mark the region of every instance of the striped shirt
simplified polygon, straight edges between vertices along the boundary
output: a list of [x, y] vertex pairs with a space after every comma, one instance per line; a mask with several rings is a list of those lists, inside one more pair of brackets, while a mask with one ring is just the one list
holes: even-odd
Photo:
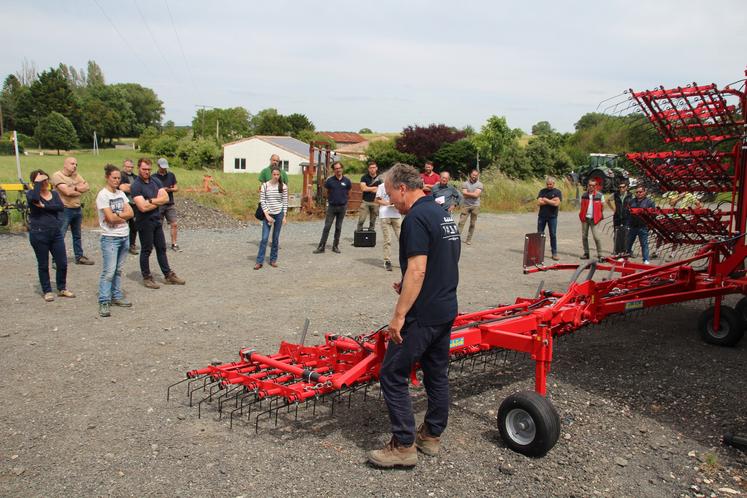
[[273, 215], [279, 214], [281, 210], [284, 215], [287, 213], [288, 201], [288, 191], [287, 184], [283, 183], [283, 191], [281, 195], [278, 189], [278, 184], [274, 185], [269, 181], [262, 184], [260, 195], [261, 208], [268, 214]]

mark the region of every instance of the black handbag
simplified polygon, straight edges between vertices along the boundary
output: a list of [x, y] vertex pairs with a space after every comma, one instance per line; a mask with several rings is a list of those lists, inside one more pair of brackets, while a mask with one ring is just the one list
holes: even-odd
[[259, 204], [258, 202], [258, 206], [255, 213], [255, 218], [260, 221], [266, 220], [265, 219], [265, 215], [260, 202]]

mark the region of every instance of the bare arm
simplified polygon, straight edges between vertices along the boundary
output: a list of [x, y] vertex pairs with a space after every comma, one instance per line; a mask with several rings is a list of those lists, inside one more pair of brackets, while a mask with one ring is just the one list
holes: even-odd
[[154, 205], [159, 206], [163, 205], [167, 203], [169, 199], [166, 189], [162, 188], [158, 189], [158, 194], [156, 198], [151, 200]]
[[126, 193], [130, 193], [131, 191], [131, 187], [129, 183], [121, 183], [118, 188], [121, 191]]
[[464, 197], [473, 198], [479, 198], [481, 194], [482, 190], [483, 189], [477, 189], [473, 192], [469, 192], [466, 188], [461, 190]]
[[418, 255], [408, 258], [408, 266], [402, 281], [400, 292], [388, 330], [391, 340], [398, 344], [402, 343], [401, 330], [404, 324], [405, 317], [413, 305], [421, 291], [425, 276], [427, 260], [427, 255]]
[[89, 192], [90, 188], [88, 182], [83, 179], [81, 179], [83, 180], [75, 185], [75, 190], [76, 190], [81, 193]]
[[55, 186], [62, 194], [68, 197], [78, 197], [83, 194], [77, 189], [78, 185], [71, 187], [66, 184], [61, 182]]

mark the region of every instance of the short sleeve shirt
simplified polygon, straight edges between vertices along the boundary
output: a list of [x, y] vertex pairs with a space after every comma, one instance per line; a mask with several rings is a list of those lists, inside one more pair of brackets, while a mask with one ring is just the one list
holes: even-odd
[[[121, 181], [120, 185], [127, 184], [132, 184], [137, 176], [133, 173], [127, 174], [123, 169], [121, 172]], [[131, 194], [126, 193], [126, 197], [127, 197], [129, 203], [133, 204]]]
[[[157, 173], [152, 175], [159, 180], [163, 188], [169, 188], [174, 186], [177, 184], [177, 180], [175, 174], [169, 171], [165, 171], [167, 172], [163, 175]], [[169, 201], [165, 205], [173, 205], [174, 201], [173, 192], [168, 192]]]
[[[259, 175], [258, 179], [260, 183], [265, 183], [271, 180], [272, 174], [271, 176], [272, 167], [268, 166], [261, 171]], [[288, 177], [286, 172], [280, 169], [281, 178], [284, 184], [288, 185]]]
[[[556, 218], [558, 214], [559, 206], [543, 205], [539, 207], [539, 217], [547, 219]], [[562, 201], [562, 193], [559, 189], [555, 188], [544, 188], [540, 190], [537, 198], [555, 199], [556, 197]]]
[[426, 173], [421, 173], [421, 178], [423, 181], [424, 186], [432, 186], [439, 182], [440, 176], [440, 175], [434, 172], [433, 171], [430, 175], [424, 174]]
[[349, 192], [352, 186], [351, 180], [347, 177], [343, 176], [338, 180], [336, 176], [333, 175], [325, 181], [325, 187], [328, 192], [328, 201], [331, 206], [343, 206], [347, 204], [349, 196]]
[[[360, 182], [364, 184], [369, 187], [373, 186], [377, 186], [381, 183], [379, 174], [375, 177], [372, 177], [367, 173], [361, 177]], [[374, 202], [376, 196], [376, 192], [363, 192], [362, 197], [364, 201], [369, 202]]]
[[[71, 176], [65, 175], [63, 171], [61, 170], [56, 172], [52, 175], [51, 182], [55, 187], [63, 183], [72, 189], [79, 184], [85, 183], [85, 181], [81, 175], [77, 171]], [[59, 195], [65, 208], [81, 208], [81, 196], [73, 197], [67, 196], [58, 190]]]
[[[395, 218], [401, 218], [401, 215], [397, 209], [392, 205], [384, 206], [382, 204], [379, 208], [379, 218], [384, 218], [388, 219]], [[386, 192], [385, 186], [383, 183], [379, 185], [375, 197], [383, 200], [389, 202], [390, 198]]]
[[458, 263], [460, 255], [461, 243], [457, 227], [450, 213], [446, 212], [437, 204], [432, 196], [426, 195], [416, 201], [404, 219], [401, 228], [399, 258], [403, 276], [407, 269], [408, 258], [420, 255], [426, 255], [427, 259], [425, 276], [421, 290], [406, 318], [415, 318], [420, 325], [429, 326], [443, 324], [454, 320], [458, 311], [457, 290], [459, 275]]
[[102, 236], [125, 237], [129, 235], [129, 224], [126, 222], [113, 226], [106, 222], [104, 214], [104, 208], [110, 208], [113, 213], [120, 214], [124, 211], [124, 206], [129, 203], [124, 192], [117, 190], [111, 193], [107, 188], [103, 188], [98, 194], [96, 198], [96, 202], [99, 224], [102, 229]]
[[[478, 190], [484, 191], [483, 183], [478, 180], [477, 182], [473, 183], [469, 181], [463, 182], [462, 189], [472, 193]], [[480, 198], [471, 198], [464, 196], [463, 206], [473, 207], [480, 206]]]
[[[143, 181], [140, 177], [137, 177], [131, 185], [131, 195], [133, 199], [138, 196], [143, 196], [144, 199], [154, 199], [158, 197], [158, 192], [162, 187], [162, 186], [159, 180], [152, 175], [147, 183]], [[155, 209], [144, 213], [135, 207], [135, 217], [137, 224], [149, 220], [160, 224], [160, 216], [159, 209]]]

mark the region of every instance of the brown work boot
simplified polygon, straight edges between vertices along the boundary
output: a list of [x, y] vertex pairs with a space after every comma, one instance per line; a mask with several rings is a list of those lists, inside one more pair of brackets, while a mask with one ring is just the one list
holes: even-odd
[[147, 288], [154, 289], [159, 289], [160, 285], [155, 282], [152, 276], [148, 276], [150, 277], [144, 277], [143, 281], [143, 285]]
[[184, 285], [186, 282], [175, 274], [175, 272], [171, 271], [165, 277], [165, 283], [173, 285]]
[[426, 424], [422, 423], [418, 428], [415, 441], [416, 448], [428, 456], [435, 456], [439, 453], [440, 447], [440, 437], [433, 436], [429, 434]]
[[411, 467], [416, 465], [418, 460], [416, 448], [414, 444], [407, 446], [402, 445], [393, 437], [382, 449], [370, 451], [368, 454], [368, 462], [377, 467], [383, 468], [402, 467]]

